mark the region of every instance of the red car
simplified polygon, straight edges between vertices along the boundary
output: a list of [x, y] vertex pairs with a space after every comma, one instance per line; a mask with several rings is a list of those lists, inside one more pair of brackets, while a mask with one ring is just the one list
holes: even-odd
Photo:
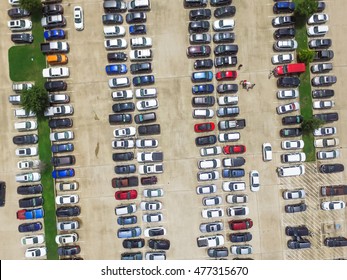
[[223, 153], [226, 154], [235, 154], [242, 153], [246, 152], [246, 147], [243, 145], [228, 145], [223, 147]]
[[127, 191], [117, 191], [115, 194], [115, 199], [117, 200], [121, 200], [136, 199], [137, 197], [137, 191], [135, 190], [131, 190]]
[[253, 221], [250, 219], [244, 219], [242, 220], [233, 220], [228, 222], [231, 230], [242, 230], [251, 228], [253, 225]]
[[203, 123], [195, 124], [194, 127], [195, 132], [200, 133], [200, 132], [204, 132], [213, 131], [215, 128], [215, 124], [212, 122], [206, 122], [208, 123]]
[[237, 77], [237, 71], [219, 71], [221, 72], [217, 72], [216, 77], [216, 78], [218, 81], [223, 80], [236, 79]]

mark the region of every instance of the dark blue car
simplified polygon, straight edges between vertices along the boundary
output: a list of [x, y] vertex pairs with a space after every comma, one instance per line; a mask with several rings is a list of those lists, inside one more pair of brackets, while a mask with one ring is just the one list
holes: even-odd
[[240, 168], [236, 169], [223, 169], [222, 174], [223, 178], [232, 178], [243, 177], [245, 174], [245, 170]]
[[73, 177], [75, 174], [75, 173], [74, 169], [70, 168], [68, 169], [54, 170], [52, 173], [52, 177], [56, 179], [59, 178]]
[[124, 216], [122, 217], [118, 217], [117, 220], [118, 225], [125, 225], [136, 224], [137, 222], [137, 217], [135, 216]]
[[119, 74], [123, 74], [127, 73], [127, 68], [125, 64], [110, 64], [112, 65], [107, 65], [105, 68], [106, 73], [109, 75]]
[[212, 93], [214, 90], [214, 86], [211, 84], [204, 84], [200, 85], [193, 85], [192, 88], [192, 93], [195, 94], [201, 94]]
[[28, 223], [20, 224], [18, 227], [18, 231], [21, 232], [31, 232], [38, 231], [42, 229], [42, 223], [40, 222], [34, 222], [32, 223]]
[[153, 84], [155, 81], [155, 79], [153, 75], [147, 75], [143, 76], [137, 76], [133, 78], [133, 85], [135, 86], [139, 86]]
[[65, 34], [64, 30], [60, 29], [54, 29], [52, 30], [48, 30], [44, 32], [44, 38], [47, 40], [52, 40], [63, 39], [65, 38]]
[[63, 144], [56, 144], [52, 145], [51, 150], [54, 153], [66, 152], [73, 151], [74, 149], [74, 145], [71, 143], [67, 143]]
[[131, 35], [142, 34], [146, 34], [146, 26], [143, 24], [139, 24], [141, 25], [133, 25], [129, 26], [129, 32]]

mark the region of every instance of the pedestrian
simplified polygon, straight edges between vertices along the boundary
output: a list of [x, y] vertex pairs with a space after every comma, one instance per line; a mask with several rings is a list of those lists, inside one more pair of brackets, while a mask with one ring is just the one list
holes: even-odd
[[240, 70], [242, 68], [243, 64], [241, 64], [238, 66], [238, 70]]
[[255, 85], [255, 83], [253, 83], [250, 87], [252, 90]]

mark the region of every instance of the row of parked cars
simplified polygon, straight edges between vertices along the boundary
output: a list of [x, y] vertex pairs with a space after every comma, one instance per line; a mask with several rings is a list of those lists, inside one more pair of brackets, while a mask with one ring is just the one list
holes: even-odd
[[[115, 139], [112, 143], [112, 147], [115, 151], [112, 156], [116, 164], [115, 169], [116, 176], [112, 180], [112, 187], [119, 189], [114, 193], [117, 204], [115, 211], [117, 218], [117, 223], [120, 227], [117, 231], [117, 237], [122, 240], [122, 246], [126, 251], [121, 254], [121, 260], [137, 260], [141, 259], [154, 260], [166, 259], [166, 252], [170, 247], [170, 240], [163, 238], [167, 231], [163, 226], [154, 226], [163, 221], [164, 217], [162, 213], [163, 205], [159, 198], [164, 196], [164, 188], [154, 187], [158, 180], [157, 176], [163, 172], [163, 152], [158, 151], [158, 140], [152, 137], [160, 134], [160, 124], [157, 124], [158, 93], [155, 87], [155, 77], [151, 74], [153, 70], [153, 63], [152, 39], [147, 36], [147, 18], [152, 5], [149, 0], [135, 0], [130, 2], [118, 1], [104, 1], [104, 15], [102, 15], [103, 28], [105, 39], [105, 47], [109, 64], [105, 68], [106, 74], [113, 77], [109, 79], [109, 86], [112, 90], [111, 97], [115, 102], [112, 107], [113, 114], [109, 114], [109, 123], [116, 126], [113, 132]], [[142, 211], [142, 222], [155, 225], [143, 229], [138, 224], [138, 217], [135, 213], [139, 210]], [[146, 242], [150, 250], [144, 254], [140, 251], [128, 251], [128, 249], [136, 249], [145, 248]], [[123, 38], [126, 32], [125, 24], [129, 24], [130, 41]], [[136, 188], [141, 184], [145, 187], [141, 195]], [[127, 74], [129, 71], [133, 78], [118, 76]], [[134, 201], [142, 196], [139, 206]], [[131, 50], [127, 54], [123, 51], [130, 46]], [[131, 126], [133, 119], [138, 126]], [[150, 239], [141, 238], [142, 234]], [[134, 202], [124, 204], [126, 200]], [[131, 89], [131, 80], [133, 85], [134, 90]], [[130, 65], [126, 63], [129, 57]], [[135, 109], [139, 112], [134, 115]], [[134, 164], [136, 159], [139, 164]], [[137, 101], [133, 103], [135, 97]]]

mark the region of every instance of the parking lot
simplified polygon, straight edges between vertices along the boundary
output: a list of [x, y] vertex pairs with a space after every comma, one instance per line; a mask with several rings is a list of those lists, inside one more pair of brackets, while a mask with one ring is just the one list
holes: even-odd
[[[346, 173], [338, 173], [331, 175], [317, 174], [317, 163], [307, 163], [305, 176], [282, 179], [277, 178], [276, 168], [281, 165], [280, 159], [282, 139], [278, 132], [282, 128], [281, 117], [276, 114], [276, 108], [280, 103], [276, 97], [276, 79], [267, 77], [273, 68], [271, 61], [274, 29], [271, 25], [273, 0], [233, 0], [236, 10], [235, 43], [239, 45], [238, 62], [243, 65], [235, 82], [248, 79], [257, 85], [251, 90], [247, 91], [240, 86], [238, 94], [239, 98], [240, 118], [246, 118], [247, 127], [241, 131], [241, 140], [236, 143], [246, 145], [245, 164], [249, 214], [255, 225], [249, 231], [253, 234], [252, 245], [254, 252], [251, 257], [255, 259], [326, 259], [347, 257], [347, 249], [325, 247], [322, 242], [326, 236], [347, 235], [346, 210], [334, 211], [322, 211], [319, 206], [322, 199], [319, 194], [320, 186], [346, 183]], [[114, 198], [115, 189], [111, 188], [111, 179], [115, 177], [111, 143], [113, 139], [113, 130], [118, 126], [110, 126], [108, 119], [113, 102], [110, 96], [111, 91], [107, 83], [109, 78], [103, 69], [107, 63], [101, 16], [103, 12], [102, 1], [93, 0], [81, 2], [73, 0], [63, 4], [67, 21], [68, 41], [70, 45], [69, 62], [70, 73], [68, 93], [74, 108], [73, 125], [76, 163], [74, 167], [76, 172], [74, 180], [79, 182], [80, 188], [77, 192], [80, 197], [81, 214], [78, 218], [81, 222], [81, 227], [78, 231], [82, 257], [87, 260], [119, 259], [121, 253], [126, 251], [122, 246], [122, 240], [117, 238], [118, 223], [113, 209], [121, 203]], [[152, 38], [154, 58], [152, 62], [158, 94], [159, 107], [156, 111], [162, 134], [155, 137], [159, 142], [158, 151], [164, 152], [164, 173], [158, 176], [158, 187], [164, 188], [165, 196], [159, 199], [163, 204], [164, 221], [160, 223], [167, 231], [165, 238], [170, 240], [171, 246], [167, 253], [167, 259], [208, 259], [205, 248], [197, 248], [196, 237], [203, 235], [199, 230], [199, 224], [207, 221], [201, 217], [202, 197], [196, 194], [199, 151], [194, 142], [196, 136], [193, 127], [198, 121], [192, 118], [191, 91], [191, 74], [194, 70], [193, 60], [186, 57], [186, 50], [189, 44], [188, 21], [188, 10], [184, 9], [182, 1], [168, 1], [152, 0], [152, 9], [148, 13], [147, 36]], [[2, 126], [0, 155], [2, 163], [0, 173], [1, 179], [7, 182], [6, 206], [0, 209], [1, 231], [1, 259], [24, 259], [24, 249], [20, 243], [20, 235], [17, 230], [19, 222], [15, 218], [19, 197], [16, 193], [15, 173], [18, 159], [14, 155], [15, 147], [11, 140], [16, 133], [13, 128], [13, 107], [7, 100], [12, 85], [7, 70], [0, 73], [1, 111]], [[344, 0], [326, 1], [329, 17], [329, 38], [333, 39], [334, 61], [334, 74], [338, 79], [335, 89], [335, 111], [339, 113], [340, 120], [336, 124], [340, 141], [340, 163], [347, 164], [343, 156], [347, 148], [347, 135], [344, 122], [347, 102], [343, 96], [346, 83], [343, 79], [346, 73], [347, 59], [344, 48], [346, 39], [343, 33], [346, 28], [344, 11], [347, 6]], [[287, 248], [284, 228], [288, 225], [299, 225], [304, 223], [311, 229], [312, 248], [308, 250], [291, 250]], [[284, 208], [285, 202], [282, 197], [282, 190], [302, 187], [306, 189], [308, 210], [302, 213], [286, 214]], [[7, 50], [12, 44], [6, 23], [4, 19], [0, 26], [0, 62], [8, 69]], [[72, 9], [77, 4], [83, 4], [86, 28], [80, 33], [73, 28]], [[248, 174], [253, 169], [259, 170], [261, 187], [259, 192], [250, 192]], [[273, 148], [273, 161], [263, 162], [261, 145], [269, 141]], [[229, 248], [232, 244], [226, 236], [230, 233], [227, 224], [231, 217], [221, 217], [226, 229], [222, 233], [226, 240], [225, 246]], [[218, 188], [217, 194], [223, 197], [222, 208], [226, 209], [225, 194], [221, 187], [223, 179], [216, 181]], [[0, 4], [2, 18], [7, 18], [6, 11], [9, 7], [6, 0]], [[339, 232], [331, 232], [329, 225], [335, 222], [341, 224]], [[148, 226], [141, 221], [141, 211], [137, 215], [142, 230]], [[137, 205], [145, 199], [140, 196], [135, 201]], [[125, 22], [127, 32], [125, 39], [129, 42], [128, 26]], [[215, 116], [212, 120], [216, 125], [219, 119]], [[138, 191], [142, 194], [143, 187], [139, 186]], [[149, 251], [146, 247], [139, 251]], [[235, 257], [229, 254], [229, 259]]]

